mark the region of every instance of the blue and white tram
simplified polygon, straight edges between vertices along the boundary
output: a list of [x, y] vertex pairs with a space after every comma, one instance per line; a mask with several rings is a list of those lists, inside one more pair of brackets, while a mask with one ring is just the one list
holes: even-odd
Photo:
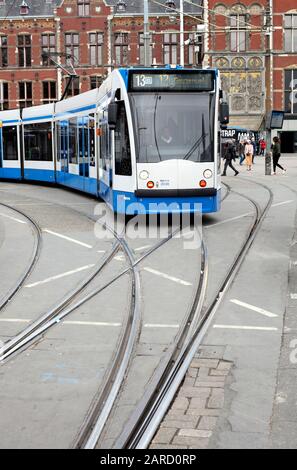
[[220, 83], [218, 71], [214, 70], [167, 68], [142, 69], [129, 68], [114, 70], [99, 88], [54, 104], [44, 105], [17, 111], [4, 111], [0, 113], [0, 178], [31, 180], [58, 183], [102, 198], [115, 212], [129, 214], [139, 213], [190, 212], [200, 210], [204, 213], [219, 211], [221, 190], [220, 173], [220, 158], [218, 154]]

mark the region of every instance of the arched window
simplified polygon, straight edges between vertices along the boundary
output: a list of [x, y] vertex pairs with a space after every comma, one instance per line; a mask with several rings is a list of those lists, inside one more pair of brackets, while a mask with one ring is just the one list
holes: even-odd
[[231, 8], [230, 15], [230, 50], [234, 52], [243, 52], [247, 50], [247, 21], [246, 8], [240, 4], [236, 4]]

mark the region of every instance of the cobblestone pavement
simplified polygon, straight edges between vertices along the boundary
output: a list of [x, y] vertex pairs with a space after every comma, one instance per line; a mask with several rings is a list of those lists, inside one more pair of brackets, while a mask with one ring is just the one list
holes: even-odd
[[163, 422], [152, 442], [151, 449], [200, 449], [207, 448], [214, 429], [215, 429], [220, 412], [224, 405], [224, 388], [233, 363], [214, 358], [204, 358], [203, 349], [201, 350], [195, 356], [187, 373], [185, 380]]

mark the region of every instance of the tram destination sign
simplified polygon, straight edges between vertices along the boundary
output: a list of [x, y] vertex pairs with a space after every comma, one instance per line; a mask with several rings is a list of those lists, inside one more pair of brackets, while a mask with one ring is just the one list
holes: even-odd
[[166, 71], [156, 71], [150, 72], [145, 71], [141, 72], [135, 72], [130, 75], [129, 91], [134, 92], [155, 92], [162, 91], [177, 92], [214, 91], [214, 73], [211, 71], [200, 71], [186, 72], [182, 71], [178, 72]]

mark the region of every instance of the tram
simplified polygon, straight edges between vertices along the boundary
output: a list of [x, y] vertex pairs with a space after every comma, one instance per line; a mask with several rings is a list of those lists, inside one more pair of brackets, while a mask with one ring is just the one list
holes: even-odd
[[99, 88], [56, 103], [17, 110], [0, 111], [0, 179], [11, 179], [52, 183], [76, 189], [102, 198], [113, 211], [125, 214], [175, 212], [215, 212], [219, 210], [221, 193], [219, 144], [220, 116], [220, 79], [218, 70], [205, 69], [165, 68], [125, 68], [114, 70]]

